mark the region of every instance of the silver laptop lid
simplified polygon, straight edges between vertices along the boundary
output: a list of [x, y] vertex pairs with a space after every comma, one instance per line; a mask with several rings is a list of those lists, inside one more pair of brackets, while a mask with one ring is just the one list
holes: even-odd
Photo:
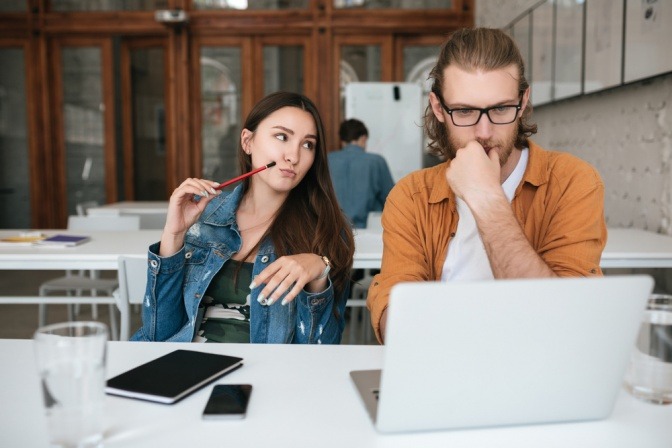
[[613, 408], [653, 281], [649, 276], [516, 280], [450, 283], [428, 282], [399, 284], [392, 290], [388, 314], [385, 355], [376, 425], [380, 431], [409, 431], [597, 419], [607, 417]]

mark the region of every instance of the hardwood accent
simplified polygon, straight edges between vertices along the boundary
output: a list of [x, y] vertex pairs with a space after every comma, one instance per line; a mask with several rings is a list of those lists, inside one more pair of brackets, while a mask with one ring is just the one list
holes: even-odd
[[[340, 52], [343, 45], [381, 45], [381, 75], [384, 81], [403, 80], [403, 48], [407, 45], [438, 45], [451, 30], [473, 25], [475, 0], [453, 0], [450, 10], [433, 10], [335, 9], [332, 0], [311, 0], [306, 9], [265, 11], [199, 10], [192, 7], [191, 0], [168, 0], [169, 8], [185, 10], [189, 22], [182, 24], [163, 24], [155, 20], [154, 11], [60, 12], [50, 10], [51, 0], [27, 0], [27, 13], [0, 13], [0, 45], [20, 45], [25, 49], [28, 122], [32, 222], [35, 227], [55, 227], [64, 225], [66, 218], [64, 123], [60, 74], [60, 49], [65, 45], [95, 45], [101, 49], [103, 72], [103, 90], [105, 138], [105, 190], [109, 201], [117, 200], [123, 188], [125, 199], [133, 199], [133, 127], [128, 50], [141, 42], [151, 42], [165, 49], [166, 147], [166, 192], [167, 196], [186, 177], [202, 174], [200, 78], [200, 48], [205, 45], [236, 45], [242, 49], [242, 112], [243, 118], [263, 95], [263, 45], [299, 45], [303, 47], [304, 93], [315, 101], [322, 113], [330, 149], [338, 145], [337, 131], [340, 120], [339, 101], [339, 76]], [[121, 117], [123, 157], [119, 160], [115, 117]], [[115, 61], [114, 40], [121, 40], [120, 60]], [[120, 72], [120, 93], [114, 90], [115, 70]], [[115, 98], [121, 96], [122, 111], [116, 111]], [[117, 183], [122, 170], [123, 184]]]

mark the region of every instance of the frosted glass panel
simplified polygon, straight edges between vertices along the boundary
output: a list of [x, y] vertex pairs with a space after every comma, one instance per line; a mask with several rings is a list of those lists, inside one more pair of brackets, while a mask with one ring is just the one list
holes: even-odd
[[14, 48], [0, 48], [0, 79], [0, 228], [31, 228], [31, 222], [27, 127], [24, 53], [22, 49]]
[[335, 8], [348, 9], [353, 8], [376, 9], [451, 9], [453, 5], [452, 1], [448, 0], [334, 0], [333, 4]]
[[65, 144], [65, 158], [67, 201], [67, 210], [69, 215], [76, 215], [76, 205], [81, 202], [96, 201], [100, 203], [106, 203], [104, 151], [104, 125], [102, 92], [101, 53], [98, 47], [79, 47], [75, 48], [63, 48], [62, 53], [63, 107]]
[[299, 46], [264, 46], [263, 50], [264, 68], [264, 95], [280, 91], [286, 91], [298, 93], [304, 93], [303, 58], [303, 47]]
[[60, 12], [73, 11], [128, 11], [141, 10], [150, 11], [158, 9], [168, 9], [168, 0], [51, 0], [51, 10]]
[[204, 10], [208, 9], [213, 10], [227, 9], [232, 10], [272, 10], [295, 9], [304, 9], [309, 7], [309, 0], [193, 0], [193, 8]]
[[201, 99], [202, 121], [201, 136], [203, 160], [202, 170], [204, 178], [221, 182], [238, 174], [238, 147], [242, 123], [241, 108], [242, 79], [241, 72], [241, 50], [237, 47], [203, 47], [201, 51]]

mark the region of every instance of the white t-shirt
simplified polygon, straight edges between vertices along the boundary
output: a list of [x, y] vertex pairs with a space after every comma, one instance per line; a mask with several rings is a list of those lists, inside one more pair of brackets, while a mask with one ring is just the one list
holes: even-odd
[[[463, 200], [457, 198], [457, 210], [459, 218], [458, 225], [455, 236], [450, 242], [447, 256], [442, 271], [441, 281], [470, 280], [482, 280], [495, 279], [471, 210]], [[515, 191], [522, 179], [528, 162], [529, 152], [528, 148], [523, 148], [520, 158], [514, 170], [501, 186], [510, 204], [514, 196]]]

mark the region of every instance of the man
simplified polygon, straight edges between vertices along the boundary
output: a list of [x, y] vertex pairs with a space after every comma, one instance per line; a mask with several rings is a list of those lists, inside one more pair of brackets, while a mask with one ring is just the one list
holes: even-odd
[[413, 173], [398, 183], [390, 194], [382, 217], [384, 248], [381, 273], [374, 278], [369, 291], [367, 305], [371, 312], [373, 326], [380, 341], [384, 340], [390, 289], [401, 281], [461, 280], [582, 276], [601, 275], [599, 263], [606, 240], [606, 228], [603, 210], [604, 186], [596, 170], [586, 163], [566, 153], [546, 151], [527, 138], [538, 129], [528, 122], [532, 109], [529, 103], [530, 89], [525, 77], [523, 60], [513, 40], [503, 31], [492, 29], [466, 29], [454, 32], [444, 44], [437, 63], [430, 74], [433, 85], [424, 119], [432, 151], [447, 158], [443, 164]]
[[355, 228], [366, 228], [368, 212], [382, 211], [387, 197], [394, 184], [389, 168], [384, 158], [379, 155], [365, 152], [368, 136], [368, 131], [364, 123], [356, 119], [348, 119], [341, 124], [339, 131], [342, 149], [329, 153], [329, 166], [333, 183], [340, 206]]

